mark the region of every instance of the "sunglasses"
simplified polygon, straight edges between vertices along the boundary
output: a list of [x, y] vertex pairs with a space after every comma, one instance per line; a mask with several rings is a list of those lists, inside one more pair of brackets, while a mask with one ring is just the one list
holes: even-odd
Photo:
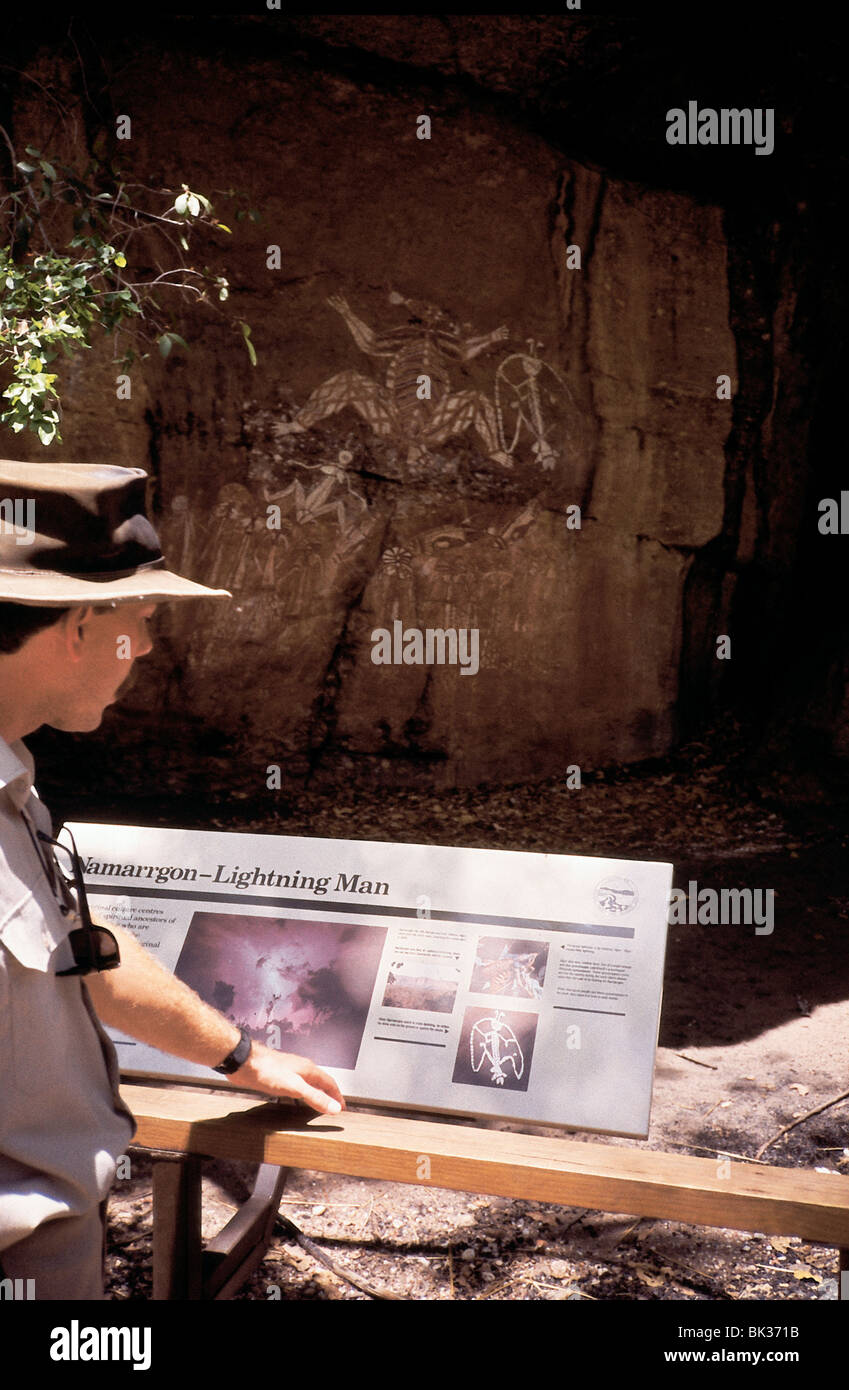
[[92, 922], [83, 878], [81, 861], [72, 834], [66, 827], [61, 827], [60, 834], [66, 834], [71, 843], [70, 848], [57, 839], [53, 839], [41, 831], [36, 832], [38, 841], [51, 847], [54, 872], [42, 852], [36, 848], [63, 916], [78, 915], [82, 925], [69, 931], [68, 938], [75, 963], [72, 967], [56, 971], [57, 976], [83, 975], [114, 969], [120, 965], [120, 954], [117, 940], [109, 930]]

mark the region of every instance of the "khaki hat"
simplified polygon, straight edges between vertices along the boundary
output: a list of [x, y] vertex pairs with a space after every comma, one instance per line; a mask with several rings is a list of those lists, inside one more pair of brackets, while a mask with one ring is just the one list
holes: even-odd
[[28, 463], [0, 460], [0, 601], [37, 606], [65, 606], [150, 600], [161, 601], [208, 597], [230, 598], [229, 591], [208, 588], [169, 571], [155, 531], [145, 513], [145, 470], [115, 466], [63, 463]]

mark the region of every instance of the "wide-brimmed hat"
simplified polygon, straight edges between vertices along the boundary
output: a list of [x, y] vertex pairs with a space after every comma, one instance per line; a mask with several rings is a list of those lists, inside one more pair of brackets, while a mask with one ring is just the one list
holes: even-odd
[[139, 468], [67, 463], [26, 463], [0, 460], [0, 600], [26, 605], [60, 606], [138, 601], [163, 601], [205, 597], [230, 598], [229, 591], [209, 588], [169, 571], [155, 531], [145, 512], [145, 471]]

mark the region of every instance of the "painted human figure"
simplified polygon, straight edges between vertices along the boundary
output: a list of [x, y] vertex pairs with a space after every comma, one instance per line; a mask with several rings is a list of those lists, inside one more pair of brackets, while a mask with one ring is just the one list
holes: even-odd
[[406, 304], [411, 313], [407, 324], [377, 333], [355, 314], [342, 296], [331, 296], [326, 302], [341, 315], [358, 347], [369, 356], [388, 359], [385, 385], [351, 369], [335, 374], [315, 390], [292, 422], [281, 427], [280, 433], [300, 432], [348, 406], [355, 408], [379, 437], [394, 439], [407, 446], [407, 464], [427, 456], [428, 450], [473, 427], [489, 456], [504, 467], [512, 467], [511, 456], [500, 447], [494, 405], [482, 392], [473, 389], [451, 392], [449, 363], [470, 361], [510, 336], [504, 325], [483, 336], [462, 337], [457, 326], [435, 306], [393, 296], [393, 301]]

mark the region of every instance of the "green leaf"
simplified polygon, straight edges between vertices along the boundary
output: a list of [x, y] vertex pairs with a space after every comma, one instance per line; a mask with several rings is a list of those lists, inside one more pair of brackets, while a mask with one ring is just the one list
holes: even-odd
[[57, 177], [55, 168], [49, 161], [42, 159], [40, 162], [40, 166], [46, 178], [52, 181]]
[[251, 363], [255, 367], [257, 364], [257, 355], [254, 346], [251, 341], [251, 327], [245, 322], [240, 320], [240, 326], [246, 345]]
[[32, 157], [37, 158], [41, 158], [41, 152], [37, 149], [31, 146], [27, 145], [25, 148], [27, 153], [31, 155]]
[[177, 344], [183, 347], [188, 351], [188, 345], [180, 335], [174, 332], [170, 331], [161, 334], [157, 341], [158, 341], [160, 352], [164, 358], [169, 355], [174, 345]]
[[18, 161], [16, 167], [25, 173], [30, 174], [36, 172], [36, 168], [37, 167], [23, 161]]

